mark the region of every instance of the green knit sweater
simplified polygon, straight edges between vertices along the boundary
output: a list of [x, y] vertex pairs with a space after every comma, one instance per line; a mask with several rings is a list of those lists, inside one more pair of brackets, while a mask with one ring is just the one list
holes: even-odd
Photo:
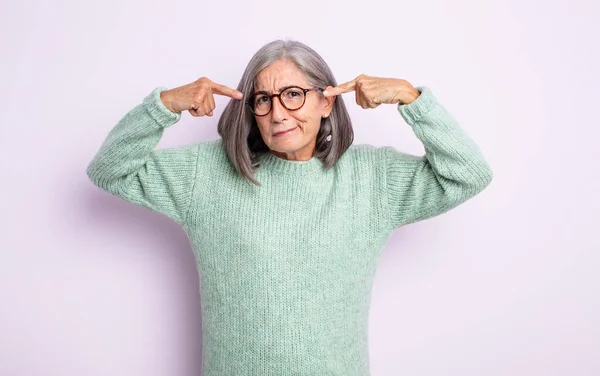
[[261, 188], [242, 179], [229, 162], [221, 140], [200, 141], [187, 146], [154, 150], [165, 128], [179, 121], [181, 114], [170, 112], [160, 100], [161, 87], [156, 88], [116, 124], [87, 168], [87, 174], [93, 183], [102, 189], [129, 202], [163, 214], [182, 225], [192, 245], [200, 278], [203, 338], [202, 376], [269, 375], [319, 375], [369, 376], [368, 316], [372, 284], [378, 257], [393, 229], [446, 212], [482, 191], [492, 180], [492, 171], [477, 147], [434, 96], [428, 87], [416, 87], [421, 95], [410, 104], [398, 106], [399, 112], [425, 147], [426, 156], [412, 156], [390, 146], [352, 145], [328, 172], [324, 170], [318, 157], [304, 162], [286, 160], [269, 153], [263, 154], [256, 177]]

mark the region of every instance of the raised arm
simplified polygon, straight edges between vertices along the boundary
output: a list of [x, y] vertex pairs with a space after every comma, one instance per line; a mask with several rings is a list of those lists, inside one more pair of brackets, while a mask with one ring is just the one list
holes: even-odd
[[159, 95], [167, 89], [159, 87], [155, 89], [138, 105], [126, 114], [109, 133], [106, 139], [87, 168], [86, 172], [91, 181], [100, 188], [126, 201], [163, 214], [181, 224], [185, 222], [187, 211], [190, 204], [195, 175], [198, 151], [198, 145], [193, 145], [177, 148], [153, 150], [162, 136], [164, 129], [177, 122], [181, 117], [181, 113], [173, 112], [166, 108]]
[[111, 131], [101, 147], [87, 168], [87, 174], [94, 184], [108, 192], [136, 205], [142, 206], [166, 215], [181, 225], [185, 224], [188, 210], [190, 206], [198, 167], [199, 149], [204, 143], [200, 142], [184, 147], [154, 150], [165, 129], [180, 120], [182, 111], [188, 111], [193, 116], [212, 116], [215, 107], [214, 94], [221, 95], [240, 100], [244, 97], [241, 92], [215, 82], [204, 76], [194, 82], [169, 90], [159, 87], [155, 89], [137, 106], [125, 115]]
[[381, 148], [382, 158], [385, 162], [386, 184], [390, 222], [394, 228], [441, 214], [457, 206], [482, 191], [492, 181], [493, 173], [476, 144], [471, 140], [445, 108], [439, 103], [429, 88], [421, 86], [416, 88], [420, 93], [417, 99], [408, 104], [398, 104], [398, 109], [404, 119], [412, 128], [425, 147], [425, 156], [416, 156], [404, 153], [390, 146]]

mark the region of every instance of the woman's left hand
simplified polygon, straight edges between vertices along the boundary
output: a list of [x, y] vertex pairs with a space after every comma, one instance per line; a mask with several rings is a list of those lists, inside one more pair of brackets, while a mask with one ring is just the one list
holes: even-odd
[[328, 86], [323, 93], [326, 96], [333, 96], [352, 91], [355, 91], [356, 103], [364, 109], [371, 108], [375, 108], [383, 103], [388, 104], [394, 104], [399, 103], [404, 104], [408, 104], [415, 100], [420, 94], [418, 90], [406, 80], [395, 78], [386, 78], [374, 77], [361, 74], [353, 80], [334, 87]]

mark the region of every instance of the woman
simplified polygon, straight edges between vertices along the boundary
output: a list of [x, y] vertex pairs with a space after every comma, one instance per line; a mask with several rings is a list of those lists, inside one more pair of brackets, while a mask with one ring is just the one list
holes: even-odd
[[[492, 180], [492, 172], [480, 152], [427, 87], [413, 87], [407, 80], [362, 76], [338, 86], [327, 64], [314, 50], [299, 42], [277, 40], [262, 47], [250, 60], [236, 91], [205, 78], [175, 89], [157, 88], [118, 122], [86, 170], [95, 185], [129, 202], [164, 214], [183, 226], [193, 246], [200, 277], [203, 336], [203, 375], [369, 375], [368, 314], [372, 282], [379, 253], [394, 228], [446, 212], [482, 191]], [[352, 145], [353, 133], [350, 119], [340, 93], [355, 91], [357, 105], [371, 109], [383, 104], [397, 104], [399, 112], [425, 146], [426, 156], [412, 156], [389, 146]], [[185, 147], [153, 150], [165, 129], [178, 121], [185, 110], [193, 116], [213, 116], [215, 94], [232, 97], [218, 123], [219, 140], [201, 141]]]

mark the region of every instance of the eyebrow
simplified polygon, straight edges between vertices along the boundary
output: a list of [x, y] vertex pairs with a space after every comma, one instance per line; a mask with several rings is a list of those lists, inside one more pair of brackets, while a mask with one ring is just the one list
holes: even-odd
[[[291, 87], [299, 87], [299, 85], [289, 85], [287, 86], [286, 86], [279, 88], [279, 93], [280, 93], [284, 90]], [[267, 91], [261, 90], [262, 91], [257, 91], [252, 94], [255, 95], [262, 93], [269, 95], [271, 95], [272, 94]]]

